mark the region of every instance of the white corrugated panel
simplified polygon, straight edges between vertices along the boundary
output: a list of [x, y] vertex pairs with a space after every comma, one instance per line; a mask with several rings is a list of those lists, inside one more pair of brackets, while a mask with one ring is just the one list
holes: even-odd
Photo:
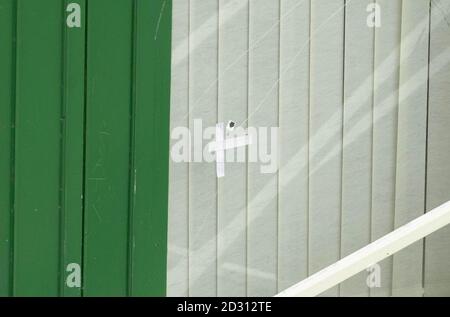
[[[204, 131], [194, 131], [196, 120], [201, 119], [203, 127], [215, 129], [216, 123], [234, 121], [239, 128], [279, 127], [278, 133], [270, 134], [267, 143], [276, 146], [278, 170], [273, 173], [261, 173], [267, 162], [247, 162], [253, 152], [261, 150], [261, 131], [252, 137], [252, 144], [239, 152], [248, 159], [242, 163], [225, 161], [225, 177], [217, 179], [215, 162], [170, 162], [168, 296], [271, 296], [340, 259], [450, 199], [450, 143], [448, 130], [450, 126], [450, 0], [173, 0], [173, 51], [171, 123], [172, 132], [181, 127], [190, 128], [192, 140], [185, 141], [184, 148], [190, 148], [192, 159], [200, 159], [206, 154], [194, 149]], [[329, 296], [395, 296], [450, 295], [450, 235], [444, 230], [380, 263], [381, 286], [372, 288], [367, 285], [367, 272], [360, 273], [322, 295]], [[381, 26], [368, 27], [368, 18], [374, 8], [381, 10]], [[180, 135], [172, 133], [172, 149], [180, 147]], [[214, 133], [207, 136], [205, 142], [214, 141]], [[229, 130], [226, 137], [234, 137]]]

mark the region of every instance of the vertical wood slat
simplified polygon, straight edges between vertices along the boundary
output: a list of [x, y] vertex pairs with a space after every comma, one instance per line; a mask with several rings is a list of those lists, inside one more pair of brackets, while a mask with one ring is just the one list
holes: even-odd
[[215, 127], [217, 120], [217, 69], [218, 47], [217, 43], [218, 27], [218, 1], [190, 0], [189, 76], [189, 128], [197, 139], [193, 141], [194, 147], [193, 158], [200, 162], [190, 164], [189, 177], [189, 288], [191, 296], [216, 296], [217, 292], [217, 188], [216, 166], [214, 162], [209, 163], [203, 161], [202, 145], [198, 141], [203, 131], [194, 131], [194, 122], [200, 118], [203, 128]]
[[13, 166], [13, 132], [15, 79], [15, 46], [14, 41], [16, 8], [15, 3], [9, 0], [0, 0], [0, 35], [3, 45], [0, 46], [0, 68], [2, 71], [0, 74], [0, 86], [4, 88], [0, 90], [0, 154], [0, 195], [0, 296], [3, 297], [11, 295], [12, 283], [11, 284], [12, 268], [12, 248], [13, 244], [12, 237], [12, 199], [14, 182], [11, 170]]
[[168, 237], [168, 257], [167, 278], [168, 296], [179, 297], [185, 297], [189, 295], [189, 263], [189, 240], [188, 236], [189, 226], [189, 163], [185, 160], [181, 162], [175, 162], [173, 158], [178, 152], [178, 143], [184, 150], [189, 149], [190, 144], [182, 140], [183, 136], [176, 133], [176, 128], [189, 126], [189, 9], [189, 1], [179, 0], [173, 0], [172, 47], [172, 67], [170, 120], [172, 133], [171, 138], [171, 154], [169, 172], [169, 214]]
[[[85, 81], [85, 66], [86, 2], [82, 0], [77, 2], [81, 9], [81, 28], [68, 28], [64, 22], [64, 50], [63, 55], [64, 67], [63, 116], [64, 120], [63, 133], [63, 156], [64, 166], [62, 170], [62, 222], [62, 241], [61, 284], [63, 296], [81, 296], [81, 288], [69, 288], [65, 277], [71, 272], [66, 272], [68, 265], [73, 264], [82, 265], [82, 244], [83, 208], [82, 204], [83, 188], [84, 151]], [[65, 0], [63, 10], [65, 18], [69, 13], [65, 9], [73, 1]]]
[[[372, 132], [373, 110], [373, 72], [374, 50], [374, 29], [367, 25], [366, 9], [374, 0], [366, 0], [355, 2], [347, 2], [346, 8], [344, 82], [344, 104], [343, 165], [342, 192], [341, 257], [345, 257], [370, 243], [370, 225], [372, 188], [371, 183], [372, 175]], [[340, 289], [340, 296], [368, 296], [367, 273], [363, 272], [342, 283]]]
[[129, 260], [131, 268], [130, 273], [130, 296], [166, 296], [167, 241], [167, 218], [169, 131], [170, 81], [171, 15], [172, 5], [171, 1], [161, 0], [135, 0], [135, 37], [134, 84], [135, 102], [133, 115], [134, 119], [134, 125], [132, 151], [134, 151], [131, 174], [135, 176], [130, 186], [132, 220], [130, 228], [130, 245], [131, 251]]
[[56, 296], [60, 294], [60, 183], [61, 161], [61, 138], [62, 62], [62, 51], [63, 6], [61, 1], [55, 0], [20, 0], [18, 4], [17, 57], [17, 81], [15, 152], [14, 261], [14, 296]]
[[[246, 296], [246, 271], [247, 193], [247, 167], [245, 163], [232, 163], [227, 160], [225, 166], [225, 177], [218, 181], [218, 235], [217, 258], [218, 264], [217, 280], [218, 296]], [[218, 46], [219, 50], [218, 69], [218, 122], [222, 122], [226, 125], [230, 121], [234, 121], [238, 127], [246, 128], [248, 92], [248, 85], [247, 81], [248, 71], [248, 1], [219, 0], [219, 39]], [[226, 153], [228, 159], [235, 153], [231, 150]], [[234, 133], [229, 133], [228, 137], [234, 137]], [[243, 148], [238, 151], [247, 151]]]
[[[428, 76], [429, 0], [421, 1], [403, 1], [402, 11], [401, 38], [401, 55], [400, 66], [398, 129], [395, 201], [395, 229], [423, 215], [425, 203], [426, 151]], [[393, 296], [423, 296], [422, 284], [423, 258], [423, 242], [420, 241], [393, 256]], [[417, 41], [409, 41], [409, 37], [419, 38]]]
[[[279, 85], [278, 81], [279, 75], [279, 16], [280, 12], [279, 1], [265, 0], [251, 0], [249, 10], [249, 44], [250, 48], [249, 55], [249, 84], [248, 127], [262, 128], [278, 127]], [[261, 174], [262, 163], [248, 163], [248, 213], [247, 232], [248, 236], [247, 263], [247, 291], [250, 296], [269, 296], [275, 294], [277, 289], [277, 230], [278, 208], [278, 174]], [[254, 143], [250, 146], [249, 151], [254, 151], [256, 139], [259, 143], [258, 145], [267, 148], [268, 144], [261, 145], [261, 140], [254, 138]], [[269, 144], [274, 136], [269, 134], [268, 139]]]
[[88, 1], [88, 31], [87, 40], [88, 50], [87, 59], [88, 75], [87, 79], [86, 176], [84, 239], [84, 296], [122, 296], [128, 294], [128, 264], [129, 207], [130, 131], [132, 72], [131, 68], [132, 54], [132, 2], [127, 0], [117, 0], [113, 2], [106, 0]]
[[[310, 101], [311, 105], [310, 120], [310, 159], [309, 226], [309, 273], [312, 274], [337, 261], [340, 255], [341, 174], [342, 152], [343, 74], [343, 51], [344, 1], [311, 1], [311, 82]], [[328, 296], [338, 295], [338, 289], [334, 288], [322, 295]]]
[[[401, 24], [401, 0], [376, 0], [382, 11], [381, 27], [377, 28], [375, 34], [374, 106], [373, 120], [373, 145], [372, 150], [373, 156], [372, 179], [372, 213], [371, 236], [372, 242], [394, 230], [395, 198], [397, 131], [398, 97]], [[392, 287], [392, 257], [380, 263], [381, 275], [381, 287], [371, 289], [371, 296], [390, 296]]]
[[[450, 199], [450, 135], [448, 131], [450, 124], [450, 65], [448, 60], [450, 45], [450, 35], [448, 23], [450, 16], [450, 0], [433, 0], [431, 4], [431, 27], [430, 52], [429, 111], [427, 189], [427, 210], [430, 210]], [[425, 238], [425, 296], [450, 296], [450, 273], [448, 269], [450, 261], [450, 228], [445, 228]]]
[[279, 191], [278, 262], [278, 291], [285, 289], [307, 277], [308, 266], [307, 261], [308, 248], [307, 244], [308, 226], [308, 148], [309, 96], [309, 62], [310, 5], [309, 1], [290, 0], [281, 2], [280, 61], [280, 125], [279, 154], [280, 152]]

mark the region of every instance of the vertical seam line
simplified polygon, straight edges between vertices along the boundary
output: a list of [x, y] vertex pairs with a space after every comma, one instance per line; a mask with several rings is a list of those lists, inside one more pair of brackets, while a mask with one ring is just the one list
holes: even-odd
[[[249, 289], [249, 281], [248, 277], [249, 265], [249, 215], [250, 211], [249, 204], [249, 177], [250, 173], [249, 160], [250, 151], [248, 146], [246, 149], [247, 154], [246, 171], [246, 213], [245, 240], [246, 247], [245, 266], [245, 293], [248, 297]], [[247, 43], [248, 47], [247, 52], [247, 121], [247, 129], [250, 125], [249, 119], [250, 113], [250, 48], [251, 35], [250, 30], [251, 25], [250, 21], [251, 15], [251, 0], [248, 0], [247, 13], [247, 25], [248, 23], [247, 32]]]
[[[340, 203], [339, 226], [339, 259], [342, 258], [342, 240], [343, 232], [342, 228], [343, 222], [343, 196], [344, 192], [343, 188], [344, 178], [344, 145], [345, 123], [345, 83], [346, 49], [346, 20], [347, 4], [347, 0], [344, 0], [343, 19], [343, 47], [342, 51], [343, 55], [342, 72], [342, 87], [341, 94], [342, 92], [341, 101], [341, 154], [341, 163], [340, 186]], [[338, 292], [338, 296], [341, 296], [341, 289], [342, 283], [337, 286]]]
[[134, 260], [133, 262], [134, 251], [133, 247], [134, 243], [133, 235], [135, 204], [136, 194], [134, 191], [134, 185], [136, 181], [136, 175], [135, 171], [136, 165], [135, 159], [136, 143], [136, 132], [137, 84], [137, 67], [136, 69], [137, 60], [137, 0], [133, 0], [131, 17], [132, 21], [131, 40], [131, 61], [130, 66], [131, 70], [130, 83], [130, 127], [129, 150], [129, 177], [128, 208], [128, 232], [127, 237], [128, 241], [127, 246], [127, 292], [128, 297], [133, 295], [133, 282]]
[[62, 32], [61, 33], [61, 78], [62, 84], [61, 88], [60, 127], [61, 138], [60, 139], [60, 164], [59, 168], [60, 172], [59, 205], [60, 216], [59, 223], [59, 266], [60, 270], [58, 276], [58, 291], [60, 296], [64, 296], [65, 290], [63, 282], [64, 271], [64, 264], [66, 256], [66, 251], [64, 247], [67, 229], [66, 226], [66, 221], [67, 217], [66, 210], [66, 175], [67, 139], [67, 118], [68, 84], [68, 65], [67, 52], [68, 34], [64, 19], [67, 2], [63, 0], [62, 4], [61, 21]]
[[16, 133], [17, 89], [18, 84], [17, 82], [18, 74], [17, 76], [18, 65], [17, 61], [18, 59], [17, 55], [18, 51], [18, 9], [19, 7], [18, 0], [15, 0], [13, 6], [13, 32], [12, 55], [12, 71], [11, 75], [12, 79], [11, 83], [12, 93], [12, 99], [11, 104], [12, 108], [11, 115], [11, 123], [12, 127], [11, 132], [11, 149], [10, 158], [11, 162], [10, 171], [10, 177], [12, 183], [10, 197], [10, 226], [11, 230], [10, 235], [10, 272], [9, 283], [10, 281], [9, 289], [10, 296], [14, 296], [15, 272], [15, 209], [15, 187], [16, 183], [15, 174], [16, 163], [15, 165], [16, 153]]
[[[400, 45], [399, 50], [399, 55], [397, 75], [397, 88], [396, 119], [396, 130], [394, 134], [396, 138], [395, 142], [396, 146], [394, 152], [395, 158], [395, 162], [394, 171], [395, 169], [394, 178], [394, 184], [393, 207], [394, 214], [393, 219], [392, 230], [395, 230], [396, 224], [397, 223], [396, 218], [397, 214], [396, 210], [397, 204], [397, 188], [398, 156], [399, 127], [400, 107], [400, 90], [401, 70], [402, 48], [402, 43], [403, 21], [403, 6], [404, 2], [401, 0], [400, 3], [400, 24], [399, 41]], [[391, 264], [392, 268], [392, 286], [391, 295], [393, 295], [394, 289], [394, 281], [395, 255], [392, 255], [392, 260]]]
[[89, 7], [89, 0], [85, 0], [85, 34], [84, 45], [85, 43], [84, 52], [84, 97], [83, 140], [83, 164], [82, 187], [82, 237], [81, 250], [82, 280], [81, 297], [85, 297], [85, 285], [86, 279], [85, 260], [85, 240], [86, 220], [87, 188], [86, 184], [87, 168], [87, 131], [88, 127], [87, 120], [88, 115], [87, 111], [88, 97], [88, 58], [89, 54], [88, 47], [88, 36], [89, 34], [88, 29], [89, 17], [88, 13]]
[[[220, 77], [219, 73], [220, 69], [220, 0], [217, 0], [217, 34], [216, 32], [217, 38], [217, 50], [216, 54], [217, 64], [216, 68], [217, 76], [217, 87], [216, 91], [217, 95], [216, 97], [217, 103], [217, 111], [216, 115], [217, 123], [219, 123], [220, 117], [220, 102], [219, 98], [220, 84]], [[215, 262], [216, 275], [215, 273], [216, 281], [216, 286], [215, 284], [216, 292], [217, 297], [219, 293], [219, 249], [219, 188], [220, 184], [218, 176], [216, 177], [216, 235], [215, 239], [216, 245], [216, 257]]]
[[[279, 293], [280, 275], [280, 271], [279, 258], [280, 252], [279, 247], [280, 239], [279, 235], [280, 231], [280, 169], [277, 163], [277, 209], [276, 232], [276, 241], [277, 239], [276, 248], [276, 292]], [[278, 21], [278, 110], [278, 119], [277, 125], [279, 130], [281, 119], [280, 121], [281, 113], [281, 78], [282, 74], [281, 69], [281, 51], [282, 47], [281, 38], [282, 33], [281, 26], [281, 22], [282, 2], [283, 1], [279, 0]], [[280, 130], [279, 132], [277, 144], [280, 144], [280, 140], [282, 139], [281, 132]], [[278, 157], [278, 162], [281, 156], [280, 154], [279, 147], [277, 147], [278, 151], [277, 155]]]
[[[374, 169], [374, 124], [375, 102], [375, 74], [376, 52], [376, 26], [374, 26], [372, 34], [373, 38], [372, 39], [372, 49], [373, 53], [372, 60], [372, 93], [371, 100], [372, 104], [371, 123], [371, 140], [372, 138], [371, 147], [371, 168], [370, 193], [371, 197], [370, 204], [370, 208], [369, 231], [369, 241], [372, 242], [373, 240], [373, 223], [374, 225], [373, 216], [373, 201], [374, 197], [373, 193]], [[370, 298], [373, 294], [372, 290], [369, 286], [369, 296]], [[373, 4], [377, 5], [377, 0], [373, 0]]]
[[[425, 153], [425, 163], [424, 202], [424, 214], [428, 213], [427, 212], [428, 204], [428, 165], [429, 135], [429, 127], [430, 105], [430, 75], [431, 53], [431, 43], [432, 9], [432, 1], [429, 1], [429, 6], [428, 19], [429, 17], [428, 26], [428, 45], [427, 76], [427, 102], [426, 125], [426, 130]], [[426, 260], [426, 236], [423, 240], [422, 271], [422, 280], [423, 296], [425, 296], [426, 275], [426, 268], [425, 270]]]
[[[187, 297], [190, 297], [190, 256], [191, 252], [190, 247], [190, 218], [191, 206], [190, 183], [191, 175], [190, 177], [191, 169], [191, 163], [189, 162], [187, 164], [187, 198], [188, 202], [187, 211]], [[190, 128], [191, 122], [191, 114], [190, 110], [191, 102], [191, 90], [190, 86], [191, 72], [191, 34], [191, 2], [192, 1], [188, 0], [188, 40], [187, 65], [187, 72], [188, 70], [187, 79], [187, 104], [188, 108], [187, 123], [188, 128]], [[192, 145], [190, 142], [189, 147], [189, 160], [191, 162], [192, 152]]]
[[312, 73], [311, 71], [312, 37], [312, 0], [309, 0], [309, 39], [308, 43], [309, 49], [309, 68], [308, 91], [308, 126], [307, 149], [307, 187], [307, 213], [306, 217], [307, 237], [306, 248], [307, 246], [306, 265], [306, 275], [309, 276], [310, 274], [310, 260], [311, 256], [310, 251], [310, 241], [311, 239], [310, 234], [310, 206], [311, 208], [310, 199], [310, 193], [311, 181], [310, 176], [311, 168], [311, 139], [310, 141], [311, 133], [311, 77]]

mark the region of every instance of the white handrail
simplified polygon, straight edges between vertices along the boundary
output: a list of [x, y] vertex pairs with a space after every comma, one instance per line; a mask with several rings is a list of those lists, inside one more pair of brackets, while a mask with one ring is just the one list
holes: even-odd
[[416, 242], [434, 232], [450, 224], [450, 201], [449, 201], [407, 224], [390, 233], [361, 249], [313, 275], [299, 283], [276, 295], [276, 297], [311, 297], [316, 296], [337, 285], [356, 274], [362, 271]]

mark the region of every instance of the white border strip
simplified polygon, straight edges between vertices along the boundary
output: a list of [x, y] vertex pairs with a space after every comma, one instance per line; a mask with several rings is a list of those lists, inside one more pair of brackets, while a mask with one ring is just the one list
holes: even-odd
[[442, 205], [374, 242], [308, 278], [275, 296], [278, 297], [311, 297], [316, 296], [335, 286], [356, 274], [392, 255], [406, 247], [434, 232], [450, 224], [450, 201]]

